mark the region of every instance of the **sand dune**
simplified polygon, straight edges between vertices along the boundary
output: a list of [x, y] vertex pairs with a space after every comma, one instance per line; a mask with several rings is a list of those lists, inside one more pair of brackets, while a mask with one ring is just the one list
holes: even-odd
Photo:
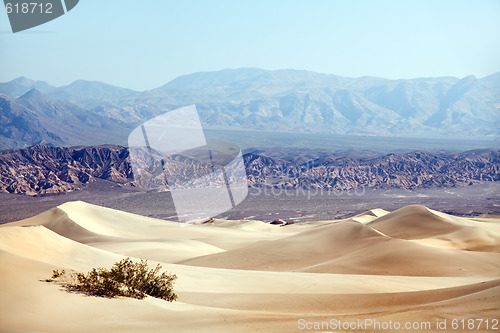
[[[498, 316], [500, 291], [499, 218], [485, 216], [475, 219], [458, 218], [419, 206], [409, 206], [391, 213], [378, 209], [374, 209], [345, 220], [304, 223], [281, 227], [257, 221], [230, 221], [216, 220], [211, 223], [184, 226], [174, 222], [163, 221], [78, 202], [69, 202], [32, 218], [0, 226], [0, 322], [3, 331], [87, 332], [91, 331], [124, 332], [150, 331], [155, 332], [296, 332], [298, 318], [313, 320], [377, 318], [381, 320], [432, 320], [473, 316], [492, 319]], [[160, 263], [165, 270], [178, 275], [175, 287], [180, 301], [172, 303], [150, 298], [141, 301], [132, 299], [104, 299], [67, 292], [57, 285], [44, 282], [51, 274], [52, 269], [72, 269], [83, 272], [97, 266], [108, 267], [125, 256], [146, 258], [153, 264]]]
[[[211, 245], [225, 249], [253, 243], [262, 239], [274, 239], [286, 236], [286, 230], [270, 225], [271, 229], [263, 230], [256, 228], [213, 228], [208, 225], [188, 225], [170, 221], [160, 220], [120, 211], [89, 204], [81, 201], [66, 203], [41, 214], [28, 219], [7, 224], [9, 225], [28, 226], [41, 225], [67, 238], [84, 243], [100, 243], [145, 240], [168, 242], [170, 240], [208, 240]], [[247, 221], [242, 223], [255, 222], [262, 223], [259, 221]], [[268, 232], [272, 230], [277, 232]]]
[[367, 225], [348, 221], [344, 221], [300, 233], [283, 239], [263, 242], [246, 247], [187, 260], [179, 263], [190, 265], [236, 269], [283, 271], [300, 271], [320, 273], [339, 273], [426, 276], [472, 276], [476, 275], [495, 276], [500, 269], [500, 255], [496, 253], [474, 253], [426, 246], [402, 239], [395, 239], [381, 233]]
[[108, 241], [114, 238], [106, 235], [93, 232], [83, 227], [69, 218], [68, 214], [62, 209], [56, 207], [36, 216], [22, 221], [9, 223], [9, 226], [43, 226], [67, 238], [75, 240], [83, 243], [88, 242]]
[[114, 253], [97, 249], [87, 245], [76, 242], [61, 236], [42, 226], [32, 226], [28, 227], [12, 226], [0, 227], [0, 250], [10, 254], [44, 263], [76, 270], [87, 270], [95, 265], [100, 266], [110, 266], [122, 257]]
[[496, 223], [485, 223], [464, 218], [456, 217], [429, 209], [423, 206], [414, 205], [402, 208], [389, 214], [383, 216], [367, 224], [369, 226], [391, 237], [410, 240], [422, 240], [420, 244], [474, 251], [500, 252], [500, 224]]
[[97, 248], [127, 256], [151, 260], [155, 260], [168, 263], [173, 263], [197, 257], [222, 252], [226, 250], [200, 241], [187, 239], [185, 240], [131, 241], [112, 242], [96, 243], [91, 245]]
[[380, 274], [385, 275], [434, 276], [497, 276], [500, 269], [500, 255], [496, 253], [473, 253], [451, 249], [435, 248], [402, 240], [394, 240], [387, 242], [379, 243], [320, 264], [300, 269], [299, 271], [322, 273]]
[[267, 241], [218, 254], [188, 260], [180, 263], [184, 264], [235, 269], [290, 271], [321, 263], [373, 244], [389, 240], [389, 238], [371, 228], [356, 222], [340, 222], [330, 225], [316, 227], [292, 236], [273, 241]]
[[385, 312], [389, 306], [392, 311], [403, 310], [413, 307], [433, 305], [443, 302], [455, 303], [455, 298], [475, 298], [472, 294], [479, 294], [486, 297], [493, 298], [487, 293], [493, 291], [497, 296], [500, 285], [500, 278], [490, 281], [448, 288], [432, 289], [423, 291], [390, 293], [358, 293], [354, 298], [352, 294], [276, 294], [270, 297], [263, 293], [241, 294], [223, 293], [217, 294], [207, 293], [203, 295], [199, 293], [182, 293], [184, 300], [193, 304], [226, 308], [229, 304], [232, 309], [263, 311], [272, 311], [277, 308], [286, 313], [309, 314], [326, 314], [347, 315], [355, 313], [361, 308], [367, 312]]
[[[431, 285], [447, 286], [454, 286], [482, 281], [483, 278], [443, 278], [438, 282], [434, 279], [409, 278], [394, 276], [370, 276], [371, 280], [378, 283], [359, 287], [359, 281], [365, 281], [366, 277], [354, 275], [345, 280], [346, 275], [310, 274], [304, 273], [247, 271], [185, 266], [163, 263], [164, 269], [178, 273], [177, 289], [181, 291], [194, 292], [247, 292], [266, 292], [270, 293], [279, 292], [310, 293], [332, 293], [340, 287], [346, 293], [357, 293], [361, 291], [367, 293], [409, 291], [429, 289]], [[103, 250], [67, 239], [41, 226], [20, 227], [15, 226], [0, 227], [0, 251], [28, 259], [62, 268], [84, 271], [96, 266], [109, 267], [115, 262], [125, 257], [115, 253]], [[203, 284], [199, 280], [199, 276], [204, 276]], [[161, 261], [154, 259], [152, 263]]]
[[415, 205], [405, 207], [376, 219], [368, 224], [370, 226], [392, 237], [406, 239], [412, 239], [425, 238], [450, 233], [458, 230], [465, 225], [465, 224], [434, 213], [424, 206]]
[[365, 212], [357, 215], [351, 218], [354, 221], [362, 223], [368, 223], [376, 219], [385, 215], [389, 214], [389, 212], [385, 210], [381, 209], [372, 209], [370, 210]]

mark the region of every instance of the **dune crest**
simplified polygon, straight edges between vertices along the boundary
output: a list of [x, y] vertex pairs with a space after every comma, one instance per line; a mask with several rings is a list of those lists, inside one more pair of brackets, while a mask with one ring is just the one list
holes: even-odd
[[500, 224], [496, 223], [485, 223], [465, 218], [453, 216], [432, 210], [426, 207], [418, 205], [413, 205], [402, 208], [369, 222], [367, 225], [391, 237], [409, 240], [414, 240], [418, 243], [436, 247], [473, 251], [500, 252]]
[[378, 208], [374, 209], [372, 209], [365, 212], [359, 214], [351, 218], [353, 220], [357, 222], [364, 223], [368, 223], [373, 221], [380, 217], [384, 216], [390, 213], [391, 212]]

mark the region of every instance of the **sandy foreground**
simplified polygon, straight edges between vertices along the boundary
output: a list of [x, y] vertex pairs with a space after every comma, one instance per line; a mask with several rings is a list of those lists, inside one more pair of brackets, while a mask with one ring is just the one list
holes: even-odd
[[[92, 205], [80, 201], [66, 203], [26, 220], [0, 226], [0, 331], [7, 332], [348, 332], [500, 332], [500, 216], [488, 216], [472, 219], [455, 217], [420, 206], [408, 206], [393, 212], [374, 209], [346, 220], [313, 222], [279, 226], [257, 221], [221, 221], [187, 226]], [[126, 257], [147, 259], [152, 265], [161, 264], [164, 269], [179, 276], [174, 287], [180, 299], [172, 303], [149, 297], [143, 300], [124, 298], [106, 299], [68, 292], [58, 284], [45, 282], [55, 268], [85, 272], [94, 267], [111, 267], [113, 263]]]

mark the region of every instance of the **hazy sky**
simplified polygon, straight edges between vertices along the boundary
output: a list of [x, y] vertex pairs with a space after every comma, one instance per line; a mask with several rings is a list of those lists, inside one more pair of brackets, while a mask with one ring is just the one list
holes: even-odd
[[289, 0], [173, 1], [81, 0], [74, 9], [58, 19], [27, 31], [12, 34], [5, 11], [0, 10], [0, 81], [4, 82], [20, 76], [46, 81], [57, 86], [68, 84], [76, 79], [97, 80], [119, 86], [142, 90], [158, 87], [178, 76], [194, 72], [243, 67], [257, 67], [267, 69], [302, 69], [353, 77], [366, 75], [393, 78], [407, 78], [431, 76], [450, 76], [463, 77], [471, 74], [481, 77], [500, 71], [500, 0], [412, 0], [377, 1]]

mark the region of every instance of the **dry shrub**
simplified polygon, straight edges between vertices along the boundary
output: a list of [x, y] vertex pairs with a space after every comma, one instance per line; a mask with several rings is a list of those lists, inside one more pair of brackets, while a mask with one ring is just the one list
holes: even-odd
[[147, 295], [166, 300], [170, 302], [175, 301], [177, 297], [173, 290], [173, 284], [177, 276], [166, 272], [160, 273], [161, 267], [159, 264], [153, 269], [149, 269], [147, 261], [133, 262], [129, 257], [114, 264], [110, 270], [102, 268], [94, 268], [86, 274], [77, 272], [73, 272], [68, 274], [64, 271], [54, 270], [51, 281], [58, 282], [65, 285], [68, 289], [83, 292], [92, 295], [104, 297], [109, 297], [122, 296], [142, 299]]

